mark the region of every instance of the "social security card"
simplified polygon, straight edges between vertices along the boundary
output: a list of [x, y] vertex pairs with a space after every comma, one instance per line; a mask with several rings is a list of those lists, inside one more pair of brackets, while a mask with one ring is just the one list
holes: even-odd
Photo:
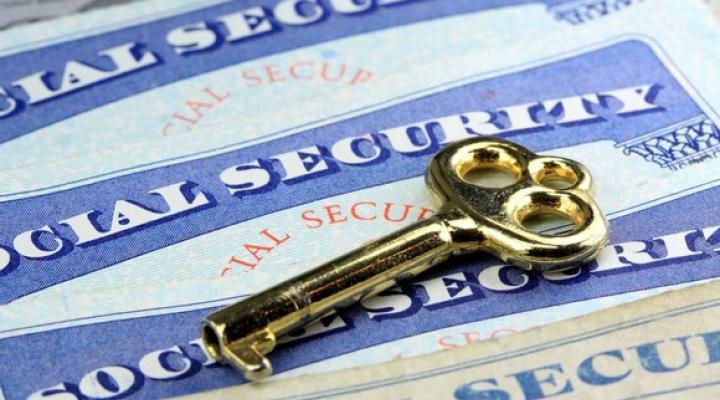
[[[193, 2], [152, 2], [74, 17], [11, 30], [0, 35], [3, 77], [0, 83], [0, 123], [4, 134], [0, 142], [4, 156], [0, 161], [1, 168], [24, 168], [11, 178], [0, 177], [0, 194], [48, 193], [76, 182], [117, 175], [127, 171], [229, 147], [317, 120], [356, 113], [403, 94], [410, 95], [419, 90], [505, 65], [493, 62], [492, 51], [482, 63], [466, 66], [466, 71], [448, 71], [441, 63], [418, 79], [406, 79], [387, 87], [380, 78], [481, 48], [500, 49], [507, 43], [559, 29], [573, 32], [572, 22], [558, 17], [562, 9], [528, 1], [426, 0], [335, 1], [325, 2], [267, 0], [251, 2], [223, 2], [211, 7], [193, 6]], [[284, 118], [262, 119], [248, 118], [230, 135], [208, 135], [208, 124], [243, 115], [274, 111], [283, 103]], [[307, 116], [306, 101], [343, 89], [353, 90], [357, 94], [325, 103], [315, 118]], [[533, 10], [533, 24], [528, 25], [526, 10]], [[55, 171], [59, 164], [68, 170], [60, 177]], [[171, 138], [184, 143], [168, 147]], [[296, 3], [304, 15], [294, 14]], [[508, 6], [526, 3], [522, 8]]]
[[[612, 220], [612, 243], [594, 264], [559, 274], [532, 275], [482, 256], [465, 257], [293, 334], [273, 357], [281, 372], [315, 363], [315, 368], [335, 368], [386, 360], [455, 346], [583, 313], [654, 292], [716, 277], [715, 260], [719, 229], [713, 201], [717, 196], [719, 137], [717, 113], [719, 69], [716, 22], [700, 4], [660, 1], [612, 6], [609, 2], [534, 3], [494, 9], [500, 2], [377, 1], [362, 9], [359, 2], [229, 2], [198, 8], [190, 3], [178, 10], [147, 2], [153, 18], [127, 7], [112, 15], [92, 14], [87, 18], [109, 19], [100, 31], [83, 32], [75, 25], [34, 49], [12, 49], [0, 63], [44, 87], [47, 98], [34, 104], [21, 84], [5, 88], [4, 160], [15, 159], [3, 173], [0, 297], [0, 386], [6, 398], [84, 398], [157, 397], [183, 394], [240, 383], [239, 375], [209, 359], [199, 341], [199, 321], [206, 314], [434, 212], [421, 179], [432, 153], [449, 142], [479, 135], [497, 135], [539, 151], [571, 157], [587, 164], [597, 181], [599, 202]], [[249, 21], [250, 31], [294, 12], [309, 19], [314, 9], [322, 18], [224, 45], [214, 18]], [[215, 44], [183, 56], [154, 49], [178, 26]], [[105, 62], [149, 65], [108, 78], [116, 69], [73, 60], [75, 52], [92, 57], [107, 48]], [[274, 43], [275, 58], [243, 61], [256, 39]], [[487, 34], [476, 27], [503, 27], [517, 32], [472, 44]], [[210, 62], [206, 56], [225, 62], [233, 50], [240, 54], [237, 69]], [[38, 64], [55, 62], [61, 74], [53, 87], [50, 68], [37, 73]], [[168, 123], [176, 130], [152, 137], [138, 137]], [[366, 82], [349, 84], [359, 72]], [[198, 91], [186, 98], [182, 91], [194, 87]], [[364, 70], [351, 72], [349, 59]], [[346, 82], [341, 90], [329, 77]], [[360, 21], [349, 33], [347, 21]], [[522, 29], [530, 19], [538, 28]], [[680, 23], [689, 29], [665, 29]], [[386, 55], [353, 59], [353, 55]]]

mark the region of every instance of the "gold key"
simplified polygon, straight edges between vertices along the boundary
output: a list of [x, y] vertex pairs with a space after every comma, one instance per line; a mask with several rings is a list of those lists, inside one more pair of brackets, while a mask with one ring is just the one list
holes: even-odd
[[[278, 337], [309, 322], [395, 285], [401, 280], [411, 278], [454, 255], [478, 251], [490, 253], [506, 262], [528, 270], [543, 271], [563, 268], [591, 261], [608, 241], [608, 223], [590, 195], [593, 186], [589, 173], [583, 165], [569, 159], [537, 155], [516, 144], [496, 138], [473, 138], [450, 145], [439, 152], [431, 161], [426, 176], [426, 182], [438, 211], [434, 216], [392, 234], [210, 315], [205, 318], [202, 335], [208, 353], [215, 359], [229, 363], [251, 380], [258, 380], [272, 374], [271, 364], [266, 356], [275, 346]], [[536, 233], [525, 228], [523, 222], [537, 214], [558, 214], [575, 224], [571, 232], [553, 236]], [[504, 188], [485, 188], [469, 182], [466, 177], [472, 171], [487, 168], [499, 169], [511, 172], [516, 180]], [[548, 186], [550, 180], [560, 180], [567, 184], [565, 188], [559, 189]]]

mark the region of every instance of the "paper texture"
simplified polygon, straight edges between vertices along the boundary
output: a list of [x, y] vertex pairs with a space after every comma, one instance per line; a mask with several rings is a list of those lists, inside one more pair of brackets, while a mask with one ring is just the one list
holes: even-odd
[[711, 9], [712, 9], [716, 16], [720, 17], [720, 1], [716, 0], [708, 0], [707, 2]]

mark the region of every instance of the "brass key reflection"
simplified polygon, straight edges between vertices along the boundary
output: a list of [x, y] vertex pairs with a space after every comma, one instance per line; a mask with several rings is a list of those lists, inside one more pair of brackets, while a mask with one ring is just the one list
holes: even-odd
[[[392, 234], [208, 316], [204, 321], [202, 336], [209, 354], [215, 359], [229, 363], [251, 380], [258, 380], [272, 374], [271, 364], [265, 355], [275, 347], [277, 337], [331, 312], [396, 285], [399, 280], [411, 278], [454, 255], [477, 251], [487, 252], [506, 262], [525, 269], [542, 271], [562, 268], [587, 262], [594, 258], [608, 240], [608, 223], [589, 194], [592, 189], [591, 177], [585, 167], [573, 160], [537, 155], [514, 143], [494, 138], [473, 138], [447, 146], [433, 158], [427, 171], [426, 182], [438, 211], [434, 216]], [[535, 233], [523, 227], [523, 221], [536, 214], [558, 214], [575, 224], [571, 232], [553, 236]], [[465, 180], [469, 172], [485, 168], [494, 168], [509, 171], [515, 176], [515, 181], [502, 189], [481, 187]], [[567, 188], [559, 189], [545, 185], [551, 180], [561, 180]]]

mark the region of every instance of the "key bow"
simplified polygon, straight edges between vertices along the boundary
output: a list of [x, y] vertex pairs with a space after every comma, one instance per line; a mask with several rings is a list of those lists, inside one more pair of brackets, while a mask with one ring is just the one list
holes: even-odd
[[[582, 164], [565, 158], [538, 155], [517, 144], [497, 138], [471, 138], [447, 146], [434, 157], [428, 169], [426, 180], [434, 202], [452, 224], [453, 240], [458, 246], [458, 252], [482, 250], [514, 265], [527, 269], [541, 271], [580, 264], [592, 260], [608, 241], [608, 222], [591, 196], [594, 187], [590, 173]], [[522, 223], [536, 214], [556, 214], [569, 220], [574, 226], [570, 232], [556, 235], [537, 233], [526, 228]], [[471, 172], [485, 168], [502, 169], [515, 176], [515, 181], [504, 187], [482, 187], [467, 179]], [[566, 185], [561, 188], [550, 186], [548, 181], [561, 181]]]

